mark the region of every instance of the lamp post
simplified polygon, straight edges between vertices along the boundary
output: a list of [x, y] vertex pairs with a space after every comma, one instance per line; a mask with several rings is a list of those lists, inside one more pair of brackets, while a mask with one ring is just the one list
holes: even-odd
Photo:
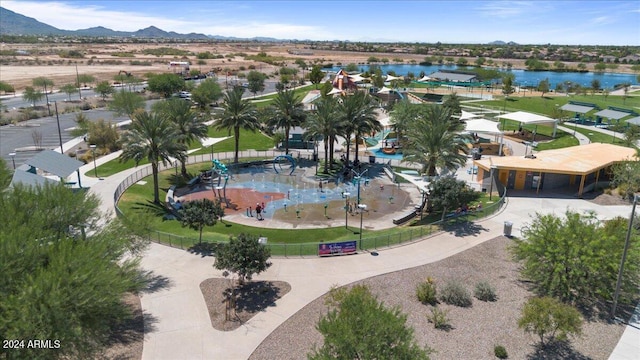
[[15, 161], [16, 152], [13, 152], [9, 153], [10, 158], [11, 156], [13, 166], [13, 170], [17, 169], [16, 168]]
[[94, 169], [95, 177], [98, 178], [97, 168], [96, 163], [96, 153], [95, 155], [96, 145], [94, 144], [90, 144], [90, 147], [92, 151], [93, 162], [94, 164]]
[[633, 225], [633, 222], [635, 214], [636, 206], [640, 197], [640, 195], [634, 195], [633, 204], [628, 226], [623, 252], [619, 268], [617, 279], [616, 286], [613, 299], [613, 303], [611, 311], [611, 318], [615, 318], [616, 309], [621, 285], [624, 266], [628, 250], [630, 243], [630, 237]]
[[490, 168], [490, 186], [489, 199], [491, 202], [492, 198], [493, 187], [494, 177], [494, 173], [496, 169], [496, 167], [492, 165]]
[[363, 204], [358, 204], [358, 208], [360, 212], [360, 226], [359, 237], [360, 249], [362, 250], [361, 242], [362, 238], [363, 217], [364, 210], [365, 212], [367, 208], [367, 205]]
[[367, 169], [366, 169], [359, 173], [356, 171], [352, 169], [351, 170], [355, 175], [354, 179], [356, 179], [358, 183], [357, 194], [357, 203], [359, 206], [360, 202], [360, 182], [362, 175], [363, 175], [369, 170]]
[[348, 229], [348, 217], [349, 199], [350, 193], [348, 192], [344, 192], [343, 195], [345, 198], [345, 228]]

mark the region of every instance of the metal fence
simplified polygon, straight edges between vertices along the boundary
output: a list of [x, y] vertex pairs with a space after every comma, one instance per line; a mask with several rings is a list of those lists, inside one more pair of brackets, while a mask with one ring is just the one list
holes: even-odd
[[[499, 194], [499, 201], [480, 210], [434, 222], [430, 224], [413, 227], [404, 227], [396, 232], [388, 233], [383, 235], [344, 240], [340, 241], [356, 241], [360, 250], [374, 250], [399, 246], [423, 239], [428, 236], [439, 232], [443, 226], [470, 220], [484, 218], [498, 211], [502, 206], [506, 197], [506, 189], [499, 181], [495, 181], [494, 187]], [[316, 256], [318, 252], [318, 248], [323, 242], [312, 242], [308, 243], [281, 244], [273, 243], [267, 243], [273, 256], [293, 257]], [[188, 249], [199, 243], [197, 238], [187, 237], [159, 231], [152, 231], [149, 235], [149, 240], [181, 249]], [[151, 165], [147, 165], [133, 173], [123, 180], [114, 193], [115, 213], [119, 216], [125, 216], [116, 204], [126, 189], [146, 177], [152, 175]], [[268, 158], [283, 154], [280, 152], [271, 150], [265, 151], [250, 151], [241, 151], [238, 157], [247, 158]], [[212, 160], [211, 154], [189, 156], [188, 164], [202, 163]], [[223, 160], [233, 158], [233, 153], [216, 153], [216, 158]], [[178, 165], [164, 166], [160, 164], [159, 172], [173, 168]], [[213, 245], [223, 243], [207, 241], [205, 244]]]

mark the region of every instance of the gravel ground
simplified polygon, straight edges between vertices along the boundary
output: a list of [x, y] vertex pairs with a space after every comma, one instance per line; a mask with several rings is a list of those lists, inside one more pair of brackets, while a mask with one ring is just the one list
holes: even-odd
[[[596, 321], [584, 322], [583, 335], [578, 338], [572, 338], [568, 347], [560, 347], [552, 351], [540, 352], [536, 347], [537, 339], [517, 328], [517, 319], [526, 300], [533, 295], [519, 279], [517, 265], [510, 258], [507, 247], [511, 240], [504, 237], [499, 237], [464, 252], [435, 263], [370, 278], [359, 282], [368, 285], [374, 294], [388, 306], [400, 306], [404, 313], [408, 314], [407, 324], [415, 329], [415, 337], [419, 345], [427, 345], [436, 350], [431, 359], [495, 359], [493, 352], [494, 345], [504, 345], [511, 359], [607, 359], [624, 331], [624, 326]], [[323, 296], [310, 303], [280, 326], [261, 343], [251, 356], [250, 360], [269, 359], [304, 359], [313, 346], [322, 345], [322, 337], [315, 328], [318, 319], [326, 310]], [[478, 281], [487, 281], [495, 288], [498, 300], [494, 302], [483, 302], [474, 298], [472, 307], [464, 309], [440, 303], [441, 308], [448, 310], [452, 329], [448, 331], [436, 330], [426, 317], [429, 312], [429, 307], [418, 302], [415, 296], [415, 290], [418, 283], [423, 281], [428, 277], [434, 278], [439, 287], [451, 279], [459, 280], [471, 292]]]
[[235, 314], [230, 321], [225, 321], [226, 305], [224, 293], [230, 289], [231, 281], [227, 279], [211, 278], [201, 282], [200, 287], [206, 302], [211, 322], [213, 327], [218, 330], [227, 331], [235, 330], [250, 319], [257, 313], [271, 306], [275, 305], [275, 302], [290, 291], [291, 287], [288, 283], [280, 281], [263, 281], [249, 282], [237, 288], [238, 299], [236, 303], [236, 310]]
[[131, 307], [132, 313], [132, 317], [126, 321], [113, 331], [113, 335], [109, 339], [109, 345], [97, 359], [125, 360], [134, 359], [141, 359], [142, 357], [144, 334], [144, 323], [140, 300], [139, 296], [134, 294], [126, 294], [124, 300], [124, 302]]

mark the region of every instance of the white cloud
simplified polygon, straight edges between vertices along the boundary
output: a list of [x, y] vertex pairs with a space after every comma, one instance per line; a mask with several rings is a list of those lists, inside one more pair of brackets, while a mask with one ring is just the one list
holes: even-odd
[[613, 17], [609, 16], [601, 16], [591, 19], [591, 23], [595, 25], [601, 25], [610, 24], [615, 22], [615, 20]]
[[492, 2], [488, 2], [479, 7], [479, 11], [482, 15], [490, 17], [509, 18], [530, 12], [536, 6], [535, 3], [527, 1], [494, 1]]

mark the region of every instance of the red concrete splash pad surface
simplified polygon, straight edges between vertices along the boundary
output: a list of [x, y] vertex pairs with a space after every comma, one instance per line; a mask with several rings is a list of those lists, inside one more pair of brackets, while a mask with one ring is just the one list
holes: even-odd
[[[201, 184], [191, 189], [183, 188], [176, 191], [181, 202], [186, 202], [206, 198], [212, 200], [220, 199], [225, 207], [225, 220], [263, 227], [322, 227], [337, 226], [345, 221], [345, 206], [349, 221], [360, 221], [360, 210], [357, 205], [358, 186], [356, 181], [345, 182], [323, 181], [320, 189], [320, 182], [311, 177], [305, 176], [303, 169], [297, 169], [293, 175], [279, 174], [268, 166], [251, 168], [232, 174], [224, 188], [224, 180], [220, 180], [220, 187], [216, 178], [212, 183]], [[411, 210], [415, 205], [411, 188], [394, 186], [387, 177], [371, 168], [367, 173], [369, 177], [363, 176], [360, 182], [360, 203], [366, 205], [363, 215], [363, 221], [368, 224], [377, 224], [381, 221], [389, 221], [388, 227], [393, 226], [391, 219]], [[255, 210], [256, 204], [264, 205], [264, 221], [255, 221]], [[250, 207], [253, 216], [248, 216]]]

